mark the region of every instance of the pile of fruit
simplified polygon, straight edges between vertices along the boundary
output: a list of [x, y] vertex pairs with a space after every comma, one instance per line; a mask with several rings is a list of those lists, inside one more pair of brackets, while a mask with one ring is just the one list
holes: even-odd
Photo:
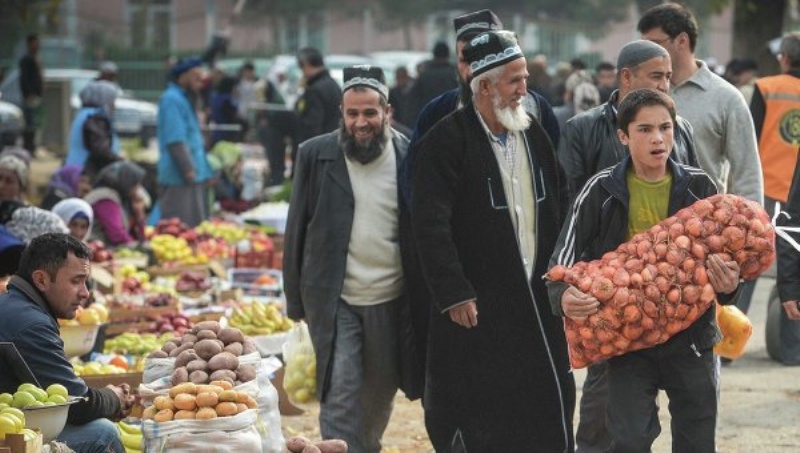
[[[172, 314], [165, 314], [156, 319], [155, 329], [153, 333], [157, 333], [162, 335], [166, 334], [173, 333], [177, 336], [181, 336], [193, 326], [189, 318], [185, 315], [178, 313]], [[175, 338], [167, 340], [172, 342]]]
[[198, 292], [196, 291], [204, 292], [209, 290], [213, 287], [208, 276], [204, 272], [182, 271], [180, 274], [175, 284], [175, 290], [179, 292]]
[[596, 298], [601, 304], [599, 311], [580, 323], [566, 317], [565, 327], [572, 366], [578, 369], [598, 360], [661, 344], [688, 327], [704, 313], [717, 296], [709, 281], [706, 268], [706, 258], [715, 253], [725, 261], [735, 260], [741, 268], [741, 278], [753, 279], [771, 266], [775, 253], [775, 234], [766, 212], [758, 204], [733, 195], [715, 195], [680, 211], [603, 256], [600, 260], [577, 263], [570, 268], [555, 265], [546, 276], [552, 281], [563, 281]]
[[145, 271], [140, 271], [132, 264], [123, 264], [119, 270], [119, 275], [123, 278], [121, 287], [123, 293], [132, 294], [142, 294], [150, 291], [150, 275]]
[[10, 407], [18, 409], [41, 406], [50, 406], [67, 403], [68, 397], [68, 391], [62, 384], [52, 384], [45, 390], [27, 382], [19, 385], [18, 389], [13, 395], [9, 393], [4, 393], [0, 394], [0, 414], [4, 408]]
[[232, 314], [229, 319], [229, 325], [240, 329], [244, 334], [252, 336], [259, 335], [269, 335], [290, 330], [294, 323], [287, 317], [283, 316], [278, 308], [273, 304], [266, 304], [257, 302], [253, 302], [249, 304], [243, 304], [235, 307]]
[[107, 248], [105, 242], [98, 240], [93, 240], [86, 243], [92, 253], [92, 262], [99, 263], [107, 262], [113, 260], [114, 256], [111, 250]]
[[72, 363], [74, 372], [78, 376], [103, 375], [122, 374], [127, 372], [128, 365], [126, 360], [124, 366], [122, 366], [122, 362], [104, 364], [97, 361], [92, 361], [84, 363], [78, 361]]
[[37, 433], [30, 429], [25, 428], [26, 424], [25, 414], [17, 408], [14, 408], [5, 403], [0, 403], [0, 441], [5, 440], [7, 434], [23, 434], [25, 442], [33, 440], [37, 437]]
[[158, 336], [152, 333], [139, 333], [127, 332], [105, 341], [104, 346], [104, 352], [107, 354], [126, 354], [138, 356], [146, 355], [161, 348], [167, 341], [174, 338], [173, 332], [166, 332]]
[[196, 233], [190, 229], [188, 225], [183, 222], [178, 218], [169, 218], [167, 219], [162, 219], [158, 221], [153, 231], [154, 235], [168, 235], [177, 238], [183, 238], [192, 243], [196, 238]]
[[205, 420], [236, 415], [247, 410], [257, 408], [257, 404], [254, 398], [245, 392], [234, 391], [229, 381], [213, 381], [209, 384], [183, 383], [172, 387], [169, 392], [169, 396], [164, 395], [155, 397], [152, 405], [145, 409], [142, 418], [146, 420], [153, 420], [157, 422], [166, 422], [176, 420]]
[[123, 247], [119, 248], [115, 251], [114, 257], [117, 259], [136, 259], [134, 260], [146, 259], [147, 255], [143, 252], [132, 248]]
[[233, 386], [254, 380], [256, 376], [256, 369], [250, 364], [240, 364], [239, 356], [256, 352], [255, 343], [245, 337], [241, 330], [234, 328], [221, 328], [218, 321], [204, 321], [197, 324], [180, 338], [168, 341], [161, 349], [150, 354], [149, 358], [160, 358], [175, 357], [172, 385], [190, 382], [196, 384], [204, 384], [214, 381], [226, 381]]
[[194, 229], [200, 237], [206, 235], [218, 239], [222, 239], [229, 244], [235, 244], [249, 236], [247, 229], [241, 227], [231, 222], [216, 219], [209, 221], [204, 221]]
[[162, 263], [171, 262], [176, 262], [185, 263], [193, 259], [193, 252], [186, 239], [167, 234], [157, 234], [151, 240], [151, 247], [158, 261]]
[[330, 439], [314, 443], [306, 437], [300, 436], [296, 436], [286, 440], [286, 448], [291, 453], [347, 453], [348, 449], [348, 445], [345, 441], [337, 439]]
[[120, 438], [125, 449], [126, 453], [137, 453], [143, 451], [143, 434], [141, 428], [138, 426], [129, 425], [123, 421], [119, 421], [116, 425], [119, 432]]

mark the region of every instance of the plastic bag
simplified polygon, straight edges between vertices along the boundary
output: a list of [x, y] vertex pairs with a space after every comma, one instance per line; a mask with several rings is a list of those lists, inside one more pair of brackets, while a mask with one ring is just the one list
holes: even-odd
[[283, 357], [286, 364], [283, 386], [291, 403], [301, 408], [308, 409], [310, 405], [317, 401], [316, 392], [316, 359], [307, 324], [301, 321], [295, 324], [288, 334], [286, 342], [283, 346]]
[[158, 423], [151, 420], [145, 420], [142, 425], [143, 438], [146, 452], [194, 452], [198, 451], [211, 452], [227, 452], [231, 451], [254, 452], [262, 450], [261, 438], [256, 428], [258, 414], [257, 410], [248, 410], [231, 417], [223, 417], [207, 420], [182, 420]]

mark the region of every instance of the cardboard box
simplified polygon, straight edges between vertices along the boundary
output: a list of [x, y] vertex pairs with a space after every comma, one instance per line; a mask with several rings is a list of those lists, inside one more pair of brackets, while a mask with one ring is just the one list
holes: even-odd
[[103, 388], [110, 384], [113, 385], [118, 386], [124, 383], [129, 384], [132, 389], [136, 389], [142, 381], [143, 373], [139, 372], [135, 372], [131, 373], [112, 374], [102, 375], [84, 375], [79, 377], [90, 387], [96, 389]]
[[43, 438], [41, 432], [36, 428], [37, 436], [33, 439], [26, 441], [23, 434], [6, 434], [6, 437], [4, 441], [0, 441], [0, 453], [38, 453], [42, 451], [43, 447]]

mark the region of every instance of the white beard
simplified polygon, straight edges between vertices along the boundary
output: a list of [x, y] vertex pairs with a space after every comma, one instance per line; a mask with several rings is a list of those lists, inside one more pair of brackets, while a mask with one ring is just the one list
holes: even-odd
[[492, 100], [494, 113], [496, 118], [501, 125], [509, 131], [514, 132], [519, 131], [523, 131], [529, 128], [531, 120], [521, 103], [515, 108], [508, 106], [501, 108], [499, 106], [500, 100], [499, 96], [495, 96]]

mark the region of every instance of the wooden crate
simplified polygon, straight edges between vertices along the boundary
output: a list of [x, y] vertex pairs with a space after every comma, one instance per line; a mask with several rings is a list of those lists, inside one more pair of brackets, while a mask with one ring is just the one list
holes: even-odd
[[84, 375], [80, 377], [86, 384], [88, 386], [95, 389], [103, 388], [110, 384], [115, 386], [119, 386], [123, 383], [128, 383], [132, 389], [136, 389], [142, 381], [143, 373], [139, 372], [134, 372], [132, 373], [111, 374], [99, 375]]
[[35, 438], [27, 441], [26, 441], [23, 434], [6, 434], [5, 440], [0, 440], [0, 453], [40, 453], [43, 448], [43, 438], [41, 433], [38, 429], [34, 429], [38, 434]]

